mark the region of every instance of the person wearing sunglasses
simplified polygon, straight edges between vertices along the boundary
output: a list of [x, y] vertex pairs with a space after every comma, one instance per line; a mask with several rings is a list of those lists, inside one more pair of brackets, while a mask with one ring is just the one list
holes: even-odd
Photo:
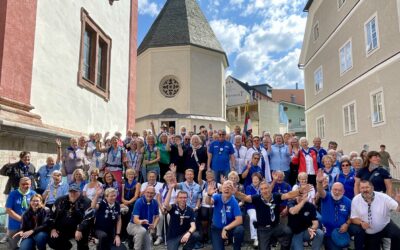
[[351, 169], [351, 164], [350, 160], [346, 159], [345, 159], [341, 161], [341, 171], [336, 177], [336, 182], [339, 182], [343, 184], [345, 191], [344, 195], [350, 199], [353, 199], [354, 195], [355, 174], [355, 171]]
[[219, 130], [218, 133], [219, 138], [211, 143], [208, 150], [208, 154], [207, 169], [212, 169], [217, 182], [220, 182], [220, 176], [222, 175], [226, 177], [230, 171], [230, 170], [234, 170], [235, 163], [234, 150], [232, 143], [226, 140], [226, 132], [223, 130]]
[[254, 173], [259, 173], [264, 179], [264, 174], [260, 166], [258, 166], [261, 156], [260, 153], [256, 152], [254, 152], [252, 156], [252, 161], [247, 164], [246, 168], [242, 173], [242, 175], [241, 175], [244, 180], [244, 187], [246, 188], [252, 184], [252, 177]]
[[278, 240], [281, 246], [281, 249], [290, 249], [290, 246], [292, 233], [289, 227], [280, 223], [280, 206], [283, 200], [292, 199], [300, 195], [307, 193], [312, 189], [311, 185], [300, 187], [298, 190], [283, 194], [276, 193], [272, 193], [272, 186], [263, 180], [260, 185], [260, 194], [251, 195], [247, 195], [240, 192], [236, 192], [236, 197], [245, 202], [253, 204], [255, 208], [257, 221], [254, 225], [257, 229], [258, 241], [258, 245], [259, 249], [269, 249], [270, 242], [274, 239]]

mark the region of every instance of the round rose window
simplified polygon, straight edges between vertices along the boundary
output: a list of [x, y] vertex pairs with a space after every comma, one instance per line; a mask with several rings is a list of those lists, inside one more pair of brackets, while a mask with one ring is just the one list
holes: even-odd
[[173, 97], [179, 92], [180, 88], [179, 82], [174, 78], [172, 77], [166, 77], [168, 78], [164, 78], [160, 83], [160, 86], [159, 86], [161, 94], [168, 98], [172, 98]]

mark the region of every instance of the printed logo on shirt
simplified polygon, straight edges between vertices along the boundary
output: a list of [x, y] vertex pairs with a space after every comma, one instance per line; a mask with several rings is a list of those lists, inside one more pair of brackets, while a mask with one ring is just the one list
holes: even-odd
[[310, 211], [309, 213], [308, 211], [304, 213], [304, 217], [305, 215], [306, 217], [310, 215]]
[[230, 213], [231, 211], [231, 206], [226, 206], [226, 213]]
[[341, 204], [340, 207], [340, 211], [342, 212], [346, 212], [347, 210], [345, 205]]

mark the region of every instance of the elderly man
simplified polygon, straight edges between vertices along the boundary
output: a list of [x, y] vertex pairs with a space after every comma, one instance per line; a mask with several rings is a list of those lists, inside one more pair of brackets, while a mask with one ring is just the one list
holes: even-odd
[[52, 156], [48, 157], [46, 161], [46, 165], [40, 167], [38, 171], [37, 172], [36, 177], [38, 181], [38, 186], [36, 191], [40, 194], [42, 194], [46, 189], [50, 183], [52, 175], [53, 172], [61, 169], [60, 163], [61, 159], [61, 140], [57, 138], [56, 142], [57, 146], [57, 157], [56, 162]]
[[260, 153], [260, 161], [258, 162], [258, 166], [261, 167], [261, 168], [264, 173], [263, 175], [268, 183], [272, 181], [270, 170], [270, 166], [269, 161], [268, 154], [267, 150], [263, 147], [261, 145], [260, 137], [258, 136], [254, 136], [253, 139], [253, 147], [248, 149], [245, 159], [245, 164], [248, 164], [251, 160], [254, 152], [256, 152]]
[[390, 219], [390, 212], [395, 211], [400, 212], [400, 194], [398, 190], [396, 193], [396, 200], [392, 199], [391, 197], [384, 193], [374, 191], [374, 188], [371, 182], [367, 180], [362, 180], [360, 183], [360, 194], [354, 197], [352, 202], [351, 217], [353, 223], [362, 227], [366, 234], [365, 241], [365, 249], [380, 249], [382, 238], [391, 238], [391, 249], [399, 249], [400, 243], [400, 228]]
[[53, 180], [48, 186], [44, 192], [43, 195], [44, 203], [47, 207], [51, 209], [57, 198], [68, 194], [69, 188], [69, 187], [66, 181], [62, 181], [62, 175], [61, 171], [57, 170], [52, 173], [52, 180]]
[[217, 189], [213, 186], [208, 186], [208, 193], [206, 199], [206, 204], [214, 206], [214, 210], [213, 215], [211, 231], [212, 235], [212, 244], [213, 250], [221, 250], [225, 249], [224, 244], [224, 240], [233, 240], [233, 250], [240, 250], [244, 235], [243, 220], [239, 205], [233, 194], [234, 194], [234, 189], [233, 184], [230, 180], [223, 182], [222, 189], [222, 193], [220, 194], [216, 193]]
[[242, 145], [242, 137], [241, 135], [238, 135], [234, 136], [234, 148], [235, 166], [235, 171], [239, 173], [242, 173], [246, 165], [245, 160], [247, 149], [246, 147]]
[[157, 202], [154, 198], [156, 193], [154, 186], [147, 186], [144, 193], [144, 196], [137, 200], [134, 207], [131, 220], [127, 227], [128, 234], [133, 236], [134, 240], [134, 250], [151, 250], [151, 239], [148, 231], [149, 229], [150, 233], [154, 232], [157, 226], [159, 219], [159, 207]]
[[356, 250], [360, 250], [363, 249], [364, 234], [360, 228], [352, 224], [351, 223], [350, 215], [351, 209], [351, 200], [344, 196], [344, 187], [342, 183], [337, 182], [333, 184], [331, 192], [327, 191], [323, 188], [323, 183], [325, 178], [323, 170], [319, 168], [317, 176], [317, 190], [321, 200], [321, 213], [322, 217], [321, 222], [326, 229], [325, 240], [325, 249], [332, 250], [338, 250], [344, 248], [335, 244], [333, 237], [331, 237], [332, 233], [335, 229], [339, 229], [339, 233], [345, 233], [347, 232], [354, 237]]
[[321, 138], [317, 137], [316, 136], [313, 140], [313, 147], [310, 148], [315, 151], [317, 154], [317, 159], [318, 167], [320, 168], [324, 167], [323, 166], [322, 160], [323, 156], [327, 154], [327, 151], [322, 147], [321, 146]]
[[279, 223], [280, 221], [280, 206], [283, 200], [292, 199], [298, 196], [309, 192], [313, 186], [310, 185], [304, 186], [295, 191], [284, 194], [272, 193], [272, 189], [271, 185], [264, 181], [260, 185], [260, 194], [252, 195], [246, 195], [240, 192], [236, 192], [236, 197], [243, 201], [254, 204], [256, 212], [257, 221], [256, 225], [259, 245], [259, 249], [268, 249], [272, 238], [278, 239], [281, 245], [281, 249], [290, 249], [291, 236], [292, 234], [290, 229], [285, 225]]
[[230, 142], [233, 144], [235, 144], [235, 138], [236, 136], [240, 136], [241, 140], [242, 140], [241, 130], [240, 126], [236, 125], [233, 132], [230, 133]]
[[28, 177], [22, 177], [19, 181], [19, 188], [10, 192], [6, 202], [6, 211], [9, 216], [8, 219], [8, 229], [9, 245], [9, 249], [18, 249], [17, 244], [19, 237], [12, 238], [15, 233], [19, 231], [21, 226], [22, 218], [23, 213], [28, 210], [30, 202], [31, 197], [35, 194], [35, 191], [31, 190], [31, 179]]
[[226, 178], [230, 171], [234, 169], [235, 164], [234, 149], [232, 143], [226, 140], [226, 132], [223, 130], [219, 130], [218, 133], [219, 139], [213, 142], [209, 145], [208, 154], [207, 168], [208, 170], [212, 169], [214, 171], [214, 175], [216, 179], [216, 182], [220, 182], [221, 174]]
[[71, 249], [72, 245], [69, 239], [74, 238], [77, 242], [77, 250], [87, 250], [88, 249], [89, 226], [94, 214], [91, 215], [86, 213], [91, 205], [91, 200], [81, 194], [80, 186], [76, 184], [70, 184], [68, 195], [62, 196], [56, 200], [51, 210], [50, 219], [50, 237], [48, 243], [51, 248], [58, 250]]

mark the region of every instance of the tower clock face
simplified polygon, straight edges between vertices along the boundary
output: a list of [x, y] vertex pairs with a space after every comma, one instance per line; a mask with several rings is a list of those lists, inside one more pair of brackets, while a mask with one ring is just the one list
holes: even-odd
[[160, 83], [159, 88], [162, 95], [168, 98], [172, 98], [176, 96], [180, 89], [180, 85], [178, 81], [175, 78], [171, 76], [172, 77], [165, 77]]

